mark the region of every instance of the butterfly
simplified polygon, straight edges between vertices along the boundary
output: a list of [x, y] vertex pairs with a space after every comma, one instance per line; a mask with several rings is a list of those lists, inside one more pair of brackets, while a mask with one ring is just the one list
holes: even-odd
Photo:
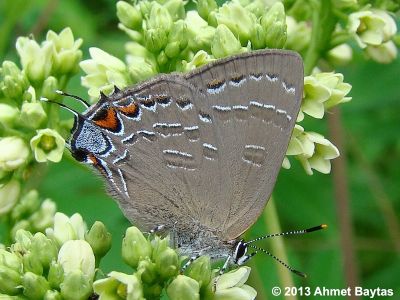
[[[292, 271], [302, 275], [265, 250], [251, 244], [264, 237], [247, 242], [239, 238], [260, 216], [271, 194], [285, 155], [300, 107], [303, 91], [303, 64], [299, 55], [293, 52], [281, 50], [261, 50], [241, 54], [216, 61], [187, 73], [163, 74], [123, 90], [116, 88], [109, 97], [102, 93], [98, 102], [90, 107], [82, 114], [73, 111], [75, 119], [70, 141], [70, 150], [76, 160], [91, 165], [104, 176], [110, 191], [118, 202], [125, 216], [143, 230], [162, 228], [173, 233], [181, 254], [191, 257], [183, 269], [201, 255], [209, 255], [212, 260], [225, 260], [221, 273], [230, 265], [242, 265], [258, 251], [262, 251], [272, 256]], [[305, 230], [282, 233], [291, 234], [310, 232], [321, 228], [322, 225]], [[249, 254], [249, 246], [257, 251]]]

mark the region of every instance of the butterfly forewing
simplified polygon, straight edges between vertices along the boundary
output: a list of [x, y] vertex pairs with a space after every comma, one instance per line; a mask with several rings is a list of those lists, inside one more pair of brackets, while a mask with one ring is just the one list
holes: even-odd
[[[102, 100], [86, 114], [89, 119], [96, 121], [108, 138], [113, 150], [99, 156], [105, 166], [111, 187], [117, 194], [125, 215], [132, 221], [147, 229], [161, 224], [181, 231], [195, 223], [207, 228], [224, 240], [234, 239], [253, 224], [263, 209], [271, 193], [281, 166], [299, 108], [302, 94], [303, 70], [301, 59], [292, 52], [265, 50], [240, 55], [216, 62], [186, 74], [163, 75]], [[102, 122], [107, 117], [112, 118], [114, 114], [107, 110], [114, 109], [116, 120], [123, 125], [119, 127], [111, 122]], [[73, 140], [78, 138], [79, 132], [74, 131]]]
[[[122, 147], [128, 151], [130, 158], [126, 160], [122, 160], [115, 164], [111, 163], [112, 167], [123, 174], [121, 180], [126, 183], [125, 201], [121, 203], [123, 210], [129, 219], [147, 229], [151, 229], [158, 225], [163, 225], [170, 228], [178, 220], [186, 222], [193, 216], [199, 215], [200, 208], [192, 194], [191, 178], [187, 178], [196, 170], [201, 163], [201, 149], [198, 142], [198, 134], [192, 130], [197, 124], [196, 109], [192, 103], [195, 91], [192, 86], [180, 78], [175, 78], [171, 76], [161, 76], [150, 81], [131, 89], [124, 91], [122, 95], [116, 95], [116, 99], [127, 97], [134, 103], [138, 105], [141, 113], [139, 118], [133, 121], [122, 116], [126, 129], [124, 141]], [[116, 156], [111, 155], [108, 161], [115, 160]], [[136, 138], [128, 139], [133, 133]]]

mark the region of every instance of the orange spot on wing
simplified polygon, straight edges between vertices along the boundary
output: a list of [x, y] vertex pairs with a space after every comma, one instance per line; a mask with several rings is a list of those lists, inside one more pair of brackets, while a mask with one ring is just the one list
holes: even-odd
[[130, 104], [122, 107], [118, 107], [118, 110], [122, 113], [128, 116], [136, 116], [138, 113], [139, 108], [137, 104], [133, 103]]
[[118, 131], [118, 130], [120, 126], [116, 111], [112, 108], [105, 109], [105, 111], [102, 111], [93, 119], [94, 123], [100, 127], [113, 131]]
[[99, 163], [96, 157], [92, 154], [88, 154], [88, 157], [95, 167]]
[[215, 89], [221, 87], [225, 82], [225, 80], [218, 79], [215, 79], [211, 80], [211, 81], [207, 83], [207, 87], [213, 89]]
[[102, 164], [94, 155], [90, 153], [89, 155], [88, 153], [88, 159], [92, 162], [94, 167], [101, 173], [106, 176], [106, 172], [103, 165]]

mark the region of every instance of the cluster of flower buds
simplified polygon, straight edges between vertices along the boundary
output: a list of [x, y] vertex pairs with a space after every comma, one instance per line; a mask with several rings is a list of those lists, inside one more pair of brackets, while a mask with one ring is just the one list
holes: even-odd
[[[93, 292], [93, 282], [95, 278], [95, 271], [102, 257], [107, 253], [111, 246], [111, 235], [101, 222], [96, 222], [89, 231], [78, 213], [69, 218], [65, 214], [57, 213], [55, 217], [54, 226], [47, 228], [46, 234], [39, 232], [34, 234], [23, 229], [16, 230], [14, 242], [8, 250], [0, 249], [0, 297], [14, 296], [18, 299], [88, 299]], [[19, 212], [23, 213], [22, 207]]]
[[168, 237], [163, 239], [156, 236], [145, 237], [136, 227], [129, 227], [126, 232], [122, 245], [122, 256], [126, 264], [134, 269], [133, 274], [128, 274], [114, 271], [108, 274], [107, 278], [96, 280], [93, 285], [95, 293], [99, 295], [101, 299], [133, 299], [137, 300], [152, 299], [158, 299], [165, 289], [170, 300], [193, 299], [221, 300], [230, 299], [255, 299], [256, 291], [245, 284], [250, 272], [250, 267], [242, 267], [219, 277], [214, 290], [214, 283], [216, 271], [212, 271], [209, 257], [203, 256], [193, 262], [184, 273], [179, 275], [183, 258], [178, 256], [177, 251], [169, 247], [170, 242]]
[[1, 189], [0, 201], [4, 201], [1, 205], [2, 209], [0, 215], [9, 215], [9, 223], [11, 230], [11, 237], [15, 237], [16, 232], [20, 229], [23, 229], [32, 232], [44, 232], [45, 229], [53, 225], [54, 217], [56, 210], [56, 205], [51, 199], [40, 200], [39, 193], [35, 190], [31, 190], [21, 195], [21, 185], [17, 180], [13, 179], [6, 184], [4, 188]]
[[23, 183], [19, 178], [19, 174], [26, 165], [30, 154], [30, 148], [22, 137], [14, 136], [8, 136], [0, 139], [0, 175], [3, 181], [0, 185], [0, 217], [7, 217], [8, 226], [10, 229], [10, 235], [13, 237], [18, 229], [23, 229], [35, 232], [39, 232], [52, 225], [56, 207], [55, 203], [48, 199], [41, 201], [37, 190], [30, 190], [27, 192], [23, 192]]
[[5, 60], [0, 67], [0, 216], [8, 215], [13, 234], [17, 228], [35, 231], [42, 231], [51, 223], [55, 210], [54, 204], [47, 199], [41, 206], [36, 192], [31, 191], [25, 195], [21, 194], [23, 187], [23, 182], [27, 180], [32, 168], [38, 163], [50, 161], [57, 162], [61, 160], [65, 146], [65, 141], [61, 134], [65, 131], [64, 125], [60, 120], [57, 106], [44, 103], [38, 99], [44, 97], [56, 101], [60, 101], [56, 90], [65, 88], [69, 78], [79, 70], [79, 62], [83, 53], [78, 49], [82, 43], [82, 39], [74, 40], [71, 29], [65, 28], [59, 35], [52, 31], [48, 32], [45, 41], [39, 44], [33, 38], [21, 37], [17, 39], [16, 46], [22, 69], [13, 62]]
[[39, 45], [35, 40], [29, 37], [21, 37], [17, 39], [16, 48], [20, 57], [22, 68], [28, 80], [32, 86], [37, 87], [43, 86], [43, 82], [51, 76], [57, 79], [61, 80], [63, 76], [67, 76], [75, 73], [78, 71], [78, 67], [77, 63], [81, 60], [82, 53], [79, 49], [82, 43], [81, 38], [75, 41], [72, 32], [70, 28], [65, 28], [59, 35], [52, 31], [47, 32], [46, 40]]
[[117, 15], [120, 21], [119, 28], [125, 31], [132, 40], [126, 44], [126, 63], [98, 49], [90, 49], [91, 59], [81, 63], [81, 67], [87, 74], [82, 80], [82, 84], [88, 87], [90, 97], [97, 97], [100, 90], [110, 92], [113, 85], [123, 88], [127, 86], [150, 77], [160, 72], [187, 71], [216, 59], [255, 49], [270, 48], [282, 48], [285, 44], [287, 35], [285, 14], [283, 4], [279, 2], [271, 6], [265, 6], [262, 1], [249, 1], [227, 2], [219, 8], [214, 0], [201, 0], [197, 2], [198, 11], [193, 10], [185, 12], [184, 6], [187, 2], [182, 0], [150, 1], [145, 0], [132, 5], [123, 1], [117, 2]]

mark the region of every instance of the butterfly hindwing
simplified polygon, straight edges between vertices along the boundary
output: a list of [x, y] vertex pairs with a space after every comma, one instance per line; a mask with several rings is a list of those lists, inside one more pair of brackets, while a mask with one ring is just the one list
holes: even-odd
[[262, 211], [271, 194], [285, 154], [299, 109], [302, 95], [303, 79], [303, 66], [299, 56], [290, 52], [272, 51], [262, 51], [223, 60], [187, 75], [188, 80], [202, 90], [207, 99], [207, 106], [211, 108], [214, 125], [220, 150], [219, 163], [224, 172], [223, 183], [227, 187], [227, 193], [220, 196], [218, 202], [220, 206], [218, 212], [225, 215], [225, 221], [223, 225], [223, 234], [226, 241], [237, 237], [253, 224]]

